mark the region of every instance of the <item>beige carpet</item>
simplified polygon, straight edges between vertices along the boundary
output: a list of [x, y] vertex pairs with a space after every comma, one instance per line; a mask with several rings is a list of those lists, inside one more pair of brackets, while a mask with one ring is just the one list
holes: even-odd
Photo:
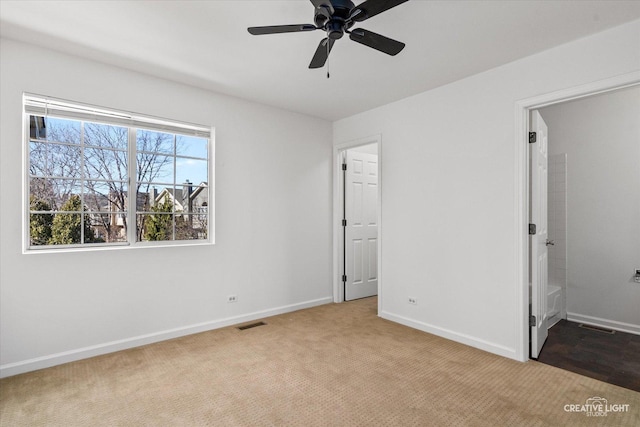
[[[519, 363], [377, 318], [375, 297], [343, 304], [332, 304], [264, 319], [268, 325], [242, 331], [230, 327], [68, 364], [4, 379], [0, 383], [0, 425], [5, 426], [339, 426], [559, 426], [582, 425], [640, 426], [640, 393], [635, 392], [535, 362]], [[581, 412], [569, 413], [563, 409], [566, 404], [584, 404], [591, 397], [603, 397], [611, 404], [629, 404], [629, 411], [592, 418]]]

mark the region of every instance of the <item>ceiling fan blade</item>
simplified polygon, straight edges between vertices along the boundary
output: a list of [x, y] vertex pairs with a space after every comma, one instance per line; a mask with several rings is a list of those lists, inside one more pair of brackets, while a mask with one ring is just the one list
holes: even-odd
[[405, 47], [404, 43], [394, 40], [370, 31], [363, 29], [355, 29], [350, 32], [350, 39], [357, 42], [390, 55], [395, 56]]
[[[335, 40], [328, 38], [324, 38], [319, 44], [317, 49], [315, 53], [309, 66], [310, 69], [321, 68], [325, 65]], [[328, 42], [328, 47], [326, 46]]]
[[335, 11], [332, 4], [330, 0], [310, 0], [314, 7], [317, 9], [324, 7], [328, 9], [330, 14], [332, 15]]
[[270, 26], [252, 27], [248, 28], [248, 32], [253, 35], [275, 34], [280, 33], [298, 32], [307, 31], [312, 31], [317, 29], [315, 25], [309, 24], [299, 24], [297, 25], [288, 25]]
[[350, 14], [350, 20], [360, 22], [370, 18], [378, 14], [401, 4], [409, 0], [366, 0], [365, 2], [353, 8]]

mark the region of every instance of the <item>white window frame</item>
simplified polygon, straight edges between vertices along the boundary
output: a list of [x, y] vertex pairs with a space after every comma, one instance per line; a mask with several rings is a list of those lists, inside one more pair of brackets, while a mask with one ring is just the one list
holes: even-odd
[[[116, 110], [39, 95], [23, 93], [23, 223], [23, 253], [37, 253], [73, 251], [102, 250], [157, 247], [211, 245], [215, 243], [215, 203], [214, 190], [215, 128], [206, 126]], [[128, 145], [127, 149], [128, 161], [127, 203], [126, 208], [128, 225], [126, 242], [95, 243], [82, 243], [67, 245], [31, 245], [30, 226], [30, 115], [50, 117], [119, 126], [128, 128]], [[203, 138], [207, 138], [207, 193], [207, 239], [182, 240], [137, 241], [137, 224], [136, 220], [137, 210], [137, 144], [136, 137], [138, 129]], [[174, 156], [174, 169], [176, 156], [175, 150], [170, 156]], [[134, 197], [130, 197], [133, 188]]]

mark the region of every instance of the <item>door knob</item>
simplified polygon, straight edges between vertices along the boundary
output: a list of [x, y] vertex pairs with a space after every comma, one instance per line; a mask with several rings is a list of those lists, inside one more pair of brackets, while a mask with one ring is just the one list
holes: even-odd
[[549, 246], [551, 246], [555, 245], [554, 241], [552, 240], [547, 239], [546, 241], [546, 245]]

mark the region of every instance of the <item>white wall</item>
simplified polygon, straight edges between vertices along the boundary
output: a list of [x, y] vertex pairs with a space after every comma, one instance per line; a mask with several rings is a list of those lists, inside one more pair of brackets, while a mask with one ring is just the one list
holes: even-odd
[[634, 330], [640, 334], [640, 284], [633, 282], [634, 269], [640, 268], [640, 86], [543, 108], [541, 113], [549, 128], [549, 149], [551, 154], [566, 153], [567, 157], [567, 310], [569, 319], [587, 320], [606, 326]]
[[[2, 95], [0, 117], [0, 362], [1, 374], [5, 376], [95, 354], [297, 308], [331, 301], [331, 126], [329, 122], [204, 91], [198, 89], [3, 39], [1, 43], [0, 91]], [[21, 104], [23, 91], [150, 115], [215, 126], [216, 244], [211, 246], [159, 248], [25, 255], [21, 254], [22, 183], [22, 151]], [[226, 296], [235, 293], [240, 301], [228, 305]]]
[[[640, 70], [640, 20], [561, 46], [474, 76], [334, 123], [334, 144], [378, 134], [382, 134], [381, 293], [381, 316], [522, 361], [526, 357], [519, 334], [525, 320], [517, 315], [521, 304], [518, 295], [521, 284], [517, 252], [518, 195], [516, 165], [515, 104], [520, 100]], [[417, 298], [418, 304], [414, 306], [407, 304], [408, 295]]]

